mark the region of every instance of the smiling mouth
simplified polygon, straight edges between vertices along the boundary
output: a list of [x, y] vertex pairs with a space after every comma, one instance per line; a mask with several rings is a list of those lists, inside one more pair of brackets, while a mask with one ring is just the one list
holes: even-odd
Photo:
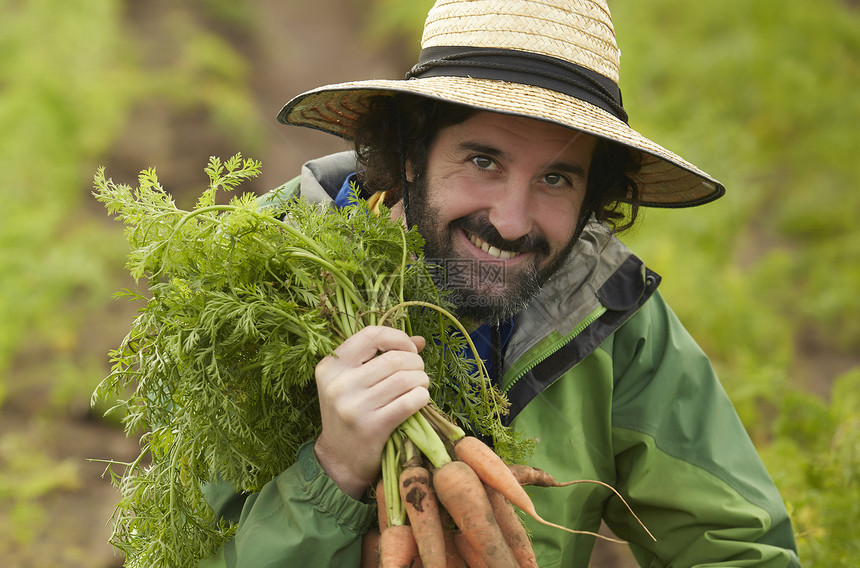
[[511, 259], [521, 253], [501, 250], [491, 245], [487, 242], [478, 237], [473, 234], [469, 233], [468, 237], [471, 243], [491, 256], [504, 260]]

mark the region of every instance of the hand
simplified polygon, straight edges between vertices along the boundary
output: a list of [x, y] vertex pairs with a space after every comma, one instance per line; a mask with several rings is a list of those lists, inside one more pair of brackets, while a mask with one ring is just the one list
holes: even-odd
[[346, 340], [329, 356], [320, 361], [315, 370], [323, 430], [315, 445], [316, 456], [323, 469], [348, 496], [358, 499], [379, 475], [381, 455], [386, 441], [397, 426], [429, 402], [429, 382], [420, 353], [426, 342], [422, 337], [410, 337], [405, 333], [390, 327], [368, 326]]

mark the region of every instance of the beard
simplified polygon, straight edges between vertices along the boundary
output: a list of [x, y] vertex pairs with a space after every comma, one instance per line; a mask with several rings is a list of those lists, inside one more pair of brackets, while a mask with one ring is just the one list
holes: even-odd
[[[543, 285], [563, 264], [578, 238], [580, 231], [576, 231], [562, 249], [553, 254], [549, 242], [541, 235], [526, 235], [514, 241], [503, 239], [484, 212], [455, 219], [445, 227], [437, 227], [438, 211], [429, 203], [426, 177], [420, 176], [410, 185], [406, 219], [408, 227], [416, 227], [425, 240], [424, 254], [436, 287], [445, 292], [446, 299], [454, 306], [457, 316], [474, 322], [495, 324], [510, 318], [524, 309], [533, 298], [539, 294]], [[508, 269], [504, 260], [464, 258], [454, 251], [455, 235], [460, 231], [475, 236], [503, 251], [533, 254], [529, 263], [514, 270]]]

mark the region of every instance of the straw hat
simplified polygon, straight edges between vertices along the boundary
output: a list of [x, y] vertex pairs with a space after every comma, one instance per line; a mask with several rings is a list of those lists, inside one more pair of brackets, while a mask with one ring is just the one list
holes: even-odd
[[621, 143], [643, 152], [642, 169], [637, 177], [643, 206], [682, 207], [704, 204], [725, 194], [723, 184], [628, 126], [618, 86], [620, 53], [617, 46], [609, 9], [604, 0], [438, 0], [429, 13], [425, 25], [419, 62], [403, 80], [373, 80], [335, 84], [313, 89], [290, 100], [278, 114], [279, 122], [318, 129], [351, 139], [357, 118], [366, 110], [370, 96], [406, 93], [434, 97], [487, 110], [545, 120]]

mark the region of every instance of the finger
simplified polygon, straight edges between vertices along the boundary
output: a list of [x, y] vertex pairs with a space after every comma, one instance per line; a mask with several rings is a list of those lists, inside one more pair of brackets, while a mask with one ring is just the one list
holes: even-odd
[[377, 410], [390, 404], [402, 395], [415, 389], [422, 389], [427, 391], [429, 386], [429, 377], [424, 371], [399, 371], [387, 377], [383, 380], [374, 385], [367, 390], [367, 399], [373, 407], [373, 410]]
[[[347, 397], [330, 409], [331, 420], [324, 420], [323, 434], [334, 435], [332, 447], [341, 447], [346, 454], [358, 447], [381, 449], [384, 442], [395, 428], [429, 402], [430, 396], [426, 386], [427, 378], [420, 373], [399, 373], [387, 385], [383, 384], [376, 387], [372, 397], [370, 391], [364, 391], [355, 396]], [[354, 440], [348, 443], [347, 449], [343, 449], [343, 442], [348, 439]]]
[[344, 366], [358, 366], [368, 361], [381, 352], [397, 350], [418, 353], [416, 345], [404, 331], [384, 326], [367, 326], [343, 342], [334, 352], [337, 360]]
[[401, 394], [374, 412], [374, 422], [379, 431], [392, 432], [395, 428], [401, 424], [410, 416], [414, 414], [429, 403], [430, 399], [429, 391], [425, 388], [421, 387], [416, 387]]
[[367, 368], [377, 361], [375, 360], [359, 369], [346, 371], [330, 381], [323, 379], [318, 385], [321, 406], [325, 412], [335, 413], [342, 422], [354, 423], [364, 419], [368, 412], [373, 412], [390, 403], [405, 392], [417, 388], [429, 389], [430, 379], [422, 367], [407, 369], [394, 368], [389, 371], [386, 367], [370, 373]]
[[426, 346], [426, 339], [421, 336], [411, 336], [410, 339], [416, 347], [419, 354]]
[[416, 353], [408, 353], [401, 351], [390, 351], [381, 354], [367, 362], [360, 367], [361, 373], [357, 373], [358, 369], [350, 369], [350, 371], [356, 371], [355, 376], [352, 380], [365, 387], [370, 387], [389, 376], [400, 371], [423, 371], [425, 367], [423, 358]]

